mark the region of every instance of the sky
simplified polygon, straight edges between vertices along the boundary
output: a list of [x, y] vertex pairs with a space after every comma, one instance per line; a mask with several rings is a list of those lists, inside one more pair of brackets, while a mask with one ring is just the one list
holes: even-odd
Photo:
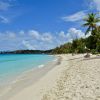
[[85, 28], [82, 27], [83, 22], [83, 18], [90, 12], [99, 12], [100, 10], [100, 0], [0, 0], [0, 51], [15, 50], [21, 50], [25, 49], [34, 50], [46, 50], [54, 48], [63, 44], [67, 42], [69, 42], [76, 38], [85, 37], [84, 32], [85, 32]]

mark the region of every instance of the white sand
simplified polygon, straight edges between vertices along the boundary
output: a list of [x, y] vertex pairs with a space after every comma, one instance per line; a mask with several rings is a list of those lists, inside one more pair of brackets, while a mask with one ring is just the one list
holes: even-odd
[[[76, 55], [72, 57], [71, 55], [61, 55], [62, 59], [61, 64], [55, 67], [51, 70], [44, 76], [34, 84], [29, 86], [21, 91], [20, 91], [15, 95], [8, 100], [99, 100], [100, 100], [100, 58], [97, 58], [91, 57], [95, 59], [85, 59], [84, 61], [83, 55]], [[5, 99], [7, 100], [9, 99]]]

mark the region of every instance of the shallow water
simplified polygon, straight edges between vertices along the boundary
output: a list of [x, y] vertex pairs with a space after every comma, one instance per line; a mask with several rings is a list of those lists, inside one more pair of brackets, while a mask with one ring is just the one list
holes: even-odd
[[25, 54], [16, 54], [12, 55], [12, 54], [10, 55], [0, 55], [0, 85], [4, 85], [8, 84], [13, 80], [24, 72], [30, 70], [34, 68], [39, 68], [43, 67], [43, 65], [55, 59], [54, 56], [46, 55], [41, 55]]

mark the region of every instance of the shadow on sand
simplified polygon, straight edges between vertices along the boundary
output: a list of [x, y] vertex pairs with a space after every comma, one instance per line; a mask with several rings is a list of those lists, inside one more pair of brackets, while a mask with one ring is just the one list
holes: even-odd
[[83, 61], [96, 59], [100, 59], [100, 56], [92, 57], [93, 58], [89, 57], [91, 58], [84, 58], [84, 56], [83, 57], [79, 57], [71, 59], [65, 60], [68, 61], [79, 59], [83, 58], [81, 61], [83, 60]]
[[92, 57], [88, 58], [84, 58], [83, 60], [91, 60], [96, 59], [100, 59], [100, 56], [95, 56], [97, 57], [94, 57], [90, 58]]
[[77, 57], [79, 58], [76, 58], [65, 60], [68, 61], [79, 59], [84, 57]]

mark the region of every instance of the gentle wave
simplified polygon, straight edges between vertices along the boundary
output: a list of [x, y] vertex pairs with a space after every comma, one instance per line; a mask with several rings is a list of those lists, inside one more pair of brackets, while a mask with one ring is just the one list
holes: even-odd
[[59, 59], [55, 59], [53, 60], [54, 62], [58, 60]]
[[44, 67], [43, 63], [42, 65], [39, 65], [38, 68], [43, 68]]

